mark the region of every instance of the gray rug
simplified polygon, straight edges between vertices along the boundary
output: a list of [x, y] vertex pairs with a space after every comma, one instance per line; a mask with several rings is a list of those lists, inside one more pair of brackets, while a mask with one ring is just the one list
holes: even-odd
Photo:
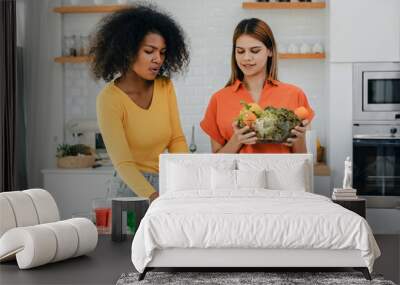
[[154, 284], [160, 285], [167, 284], [175, 285], [198, 284], [211, 284], [215, 285], [219, 284], [228, 285], [262, 284], [273, 285], [295, 285], [299, 284], [338, 285], [356, 285], [360, 284], [377, 285], [396, 285], [392, 281], [384, 280], [382, 276], [378, 275], [372, 275], [373, 281], [366, 280], [362, 274], [358, 272], [148, 272], [144, 280], [138, 281], [139, 273], [134, 273], [122, 274], [115, 285]]

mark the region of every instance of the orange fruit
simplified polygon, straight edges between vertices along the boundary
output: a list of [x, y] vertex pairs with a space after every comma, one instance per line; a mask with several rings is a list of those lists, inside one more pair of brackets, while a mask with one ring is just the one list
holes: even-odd
[[304, 107], [303, 106], [296, 108], [294, 111], [295, 115], [301, 120], [302, 120], [306, 119], [309, 115], [309, 111]]
[[249, 111], [250, 112], [246, 112], [243, 117], [243, 121], [247, 126], [251, 127], [253, 122], [255, 122], [257, 118], [255, 114], [253, 112]]

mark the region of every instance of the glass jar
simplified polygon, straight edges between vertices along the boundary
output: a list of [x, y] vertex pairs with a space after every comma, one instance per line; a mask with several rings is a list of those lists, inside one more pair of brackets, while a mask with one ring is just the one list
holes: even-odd
[[84, 53], [82, 42], [82, 37], [81, 35], [77, 35], [76, 38], [76, 42], [75, 44], [77, 56], [83, 56], [83, 51]]
[[64, 36], [63, 49], [63, 55], [66, 56], [76, 56], [77, 54], [75, 45], [76, 37], [75, 35], [66, 35]]
[[86, 56], [89, 54], [90, 42], [90, 37], [88, 36], [82, 36], [80, 37], [81, 47], [81, 55]]

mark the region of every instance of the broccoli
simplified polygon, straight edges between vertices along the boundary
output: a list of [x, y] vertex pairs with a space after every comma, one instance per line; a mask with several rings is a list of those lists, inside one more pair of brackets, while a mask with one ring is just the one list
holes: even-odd
[[295, 115], [293, 111], [283, 108], [266, 107], [259, 118], [256, 121], [254, 125], [254, 130], [256, 131], [257, 137], [261, 140], [280, 142], [284, 141], [291, 136], [290, 132], [293, 128], [301, 123], [300, 119]]

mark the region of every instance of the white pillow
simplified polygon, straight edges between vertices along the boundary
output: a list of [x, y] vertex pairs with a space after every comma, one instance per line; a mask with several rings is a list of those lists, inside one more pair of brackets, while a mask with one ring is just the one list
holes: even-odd
[[[194, 190], [192, 189], [201, 190], [211, 190], [211, 168], [231, 170], [235, 168], [236, 161], [232, 160], [225, 160], [209, 161], [204, 161], [200, 162], [177, 160], [179, 161], [169, 162], [167, 166], [168, 167], [167, 172], [167, 191], [177, 191]], [[210, 163], [207, 166], [206, 162]]]
[[305, 192], [307, 188], [307, 182], [305, 172], [306, 174], [305, 167], [307, 167], [305, 162], [293, 164], [291, 168], [281, 168], [279, 167], [267, 170], [268, 189], [279, 190], [301, 191]]
[[181, 164], [171, 163], [169, 165], [169, 175], [168, 179], [169, 189], [173, 191], [182, 191], [192, 189], [210, 189], [210, 167], [186, 166]]
[[266, 177], [266, 170], [251, 170], [253, 171], [245, 170], [236, 170], [218, 169], [212, 168], [211, 173], [211, 178], [212, 184], [211, 188], [214, 190], [222, 189], [229, 190], [235, 190], [243, 188], [266, 188], [267, 184]]
[[237, 185], [236, 180], [236, 170], [226, 169], [220, 169], [212, 168], [211, 171], [211, 188], [212, 190], [223, 189], [235, 190]]
[[308, 166], [306, 161], [295, 161], [281, 158], [279, 159], [238, 159], [238, 166], [239, 170], [247, 170], [253, 171], [265, 169], [266, 170], [267, 182], [267, 186], [266, 188], [274, 190], [304, 191], [307, 191], [309, 183], [307, 173], [309, 173]]
[[240, 188], [267, 188], [267, 173], [265, 169], [261, 169], [263, 170], [236, 170], [237, 178], [237, 187]]

